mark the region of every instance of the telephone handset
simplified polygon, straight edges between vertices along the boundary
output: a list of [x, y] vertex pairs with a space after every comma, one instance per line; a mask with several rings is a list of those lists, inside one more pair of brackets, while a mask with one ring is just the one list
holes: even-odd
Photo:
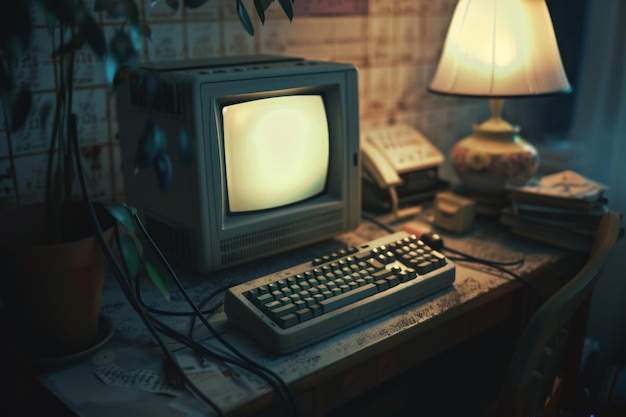
[[444, 162], [444, 155], [418, 131], [410, 125], [402, 124], [396, 124], [362, 132], [361, 137], [361, 150], [364, 175], [368, 176], [377, 183], [380, 188], [391, 188], [401, 185], [403, 181], [401, 174], [437, 167]]

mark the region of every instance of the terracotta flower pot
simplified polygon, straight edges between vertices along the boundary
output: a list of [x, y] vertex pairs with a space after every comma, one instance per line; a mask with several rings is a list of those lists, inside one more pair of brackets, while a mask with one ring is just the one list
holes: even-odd
[[[20, 345], [27, 352], [38, 357], [50, 358], [79, 352], [92, 344], [97, 333], [105, 265], [104, 255], [95, 234], [93, 225], [84, 202], [75, 202], [67, 209], [76, 221], [74, 229], [80, 234], [72, 241], [56, 244], [42, 244], [44, 209], [43, 204], [28, 205], [0, 213], [0, 260], [3, 272], [0, 278], [0, 292], [12, 327]], [[97, 210], [107, 241], [112, 242], [114, 220], [100, 204]]]

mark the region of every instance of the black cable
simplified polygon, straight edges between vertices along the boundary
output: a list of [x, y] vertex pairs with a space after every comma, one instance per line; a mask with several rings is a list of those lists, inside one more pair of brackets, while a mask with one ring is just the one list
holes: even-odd
[[505, 266], [519, 266], [523, 265], [525, 261], [524, 257], [515, 260], [507, 261], [503, 261], [489, 260], [471, 255], [461, 251], [445, 246], [443, 248], [444, 250], [465, 258], [467, 261], [480, 263], [485, 262], [490, 265]]
[[[509, 261], [504, 261], [488, 260], [470, 255], [452, 248], [446, 247], [444, 245], [444, 249], [461, 256], [474, 259], [477, 262], [487, 262], [494, 265], [509, 266], [520, 265], [524, 263], [524, 257], [517, 260]], [[390, 233], [398, 232], [386, 224], [382, 222], [375, 218], [365, 215], [361, 216], [365, 220], [374, 224], [380, 228]]]
[[[276, 383], [276, 379], [280, 379], [278, 376], [271, 371], [260, 366], [252, 361], [247, 360], [247, 363], [222, 356], [215, 353], [204, 347], [201, 349], [196, 346], [194, 350], [201, 350], [210, 356], [219, 358], [224, 362], [235, 364], [256, 374], [267, 381], [271, 386], [287, 400], [288, 407], [293, 409], [290, 415], [295, 415], [295, 403], [291, 392], [284, 389], [288, 389], [282, 380]], [[124, 291], [131, 304], [135, 310], [139, 310], [140, 315], [145, 315], [145, 311], [142, 305], [133, 294], [132, 287], [128, 282], [121, 282]], [[178, 370], [180, 375], [186, 382], [187, 387], [198, 395], [214, 409], [221, 415], [225, 415], [216, 404], [204, 396], [179, 368]], [[175, 340], [185, 340], [186, 345], [190, 347], [189, 342], [191, 339], [169, 328], [166, 335]], [[170, 272], [174, 277], [176, 281], [180, 284], [179, 288], [186, 296], [187, 300], [193, 308], [195, 305], [188, 295], [174, 272], [170, 266]], [[162, 332], [165, 327], [162, 322], [153, 317], [147, 316], [151, 323], [146, 325], [149, 329], [156, 323], [158, 323], [158, 327]], [[152, 240], [136, 215], [136, 211], [132, 211], [135, 215], [135, 219], [138, 223], [147, 240]], [[175, 358], [170, 354], [168, 349], [167, 359], [170, 363], [177, 365]], [[159, 336], [152, 332], [153, 337], [158, 342], [162, 342]], [[210, 331], [214, 335], [218, 333], [211, 327]], [[195, 308], [193, 314], [198, 315], [199, 309]], [[268, 375], [259, 375], [259, 367], [263, 373]], [[224, 290], [224, 288], [216, 290], [214, 294]], [[158, 247], [154, 247], [155, 251], [160, 252]], [[125, 270], [125, 276], [129, 276], [128, 271]], [[200, 312], [203, 318], [204, 312]], [[162, 261], [167, 262], [163, 257]], [[217, 307], [223, 302], [220, 301]], [[121, 268], [118, 263], [117, 268]], [[215, 307], [211, 309], [215, 312]], [[163, 344], [163, 348], [167, 349]], [[221, 338], [215, 337], [219, 340]], [[183, 314], [188, 315], [188, 313]]]
[[[215, 305], [207, 310], [203, 310], [203, 312], [207, 312], [205, 315], [208, 321], [210, 316], [218, 310], [225, 302], [225, 297], [222, 297]], [[212, 300], [218, 293], [226, 291], [229, 287], [223, 287], [215, 290], [206, 298], [204, 302], [200, 304], [200, 306]], [[196, 325], [196, 320], [198, 316], [194, 315], [189, 325], [188, 336], [193, 339], [193, 335]]]
[[155, 321], [162, 333], [183, 344], [199, 355], [207, 357], [219, 362], [236, 366], [246, 370], [258, 376], [258, 365], [247, 361], [223, 355], [219, 353], [212, 351], [204, 345], [189, 336], [185, 336], [159, 320]]
[[539, 302], [543, 303], [543, 299], [534, 286], [522, 277], [521, 276], [506, 268], [499, 264], [492, 261], [479, 258], [469, 255], [463, 255], [455, 257], [453, 256], [448, 256], [448, 258], [454, 261], [461, 262], [467, 262], [481, 264], [492, 268], [510, 275], [512, 277], [516, 280], [523, 284], [526, 288], [530, 290], [532, 294], [536, 297]]
[[[129, 281], [125, 263], [123, 268], [118, 262], [105, 239], [103, 231], [94, 207], [94, 204], [87, 190], [78, 141], [75, 116], [71, 114], [73, 130], [71, 134], [76, 167], [81, 191], [86, 201], [96, 231], [96, 235], [105, 256], [110, 265], [119, 284], [127, 299], [165, 355], [167, 361], [175, 366], [186, 388], [199, 399], [221, 416], [226, 416], [224, 412], [218, 405], [199, 390], [183, 371], [172, 353], [158, 334], [156, 327], [164, 328], [157, 319], [149, 315], [140, 302], [136, 299], [132, 290], [132, 285]], [[218, 334], [208, 322], [202, 313], [191, 299], [173, 270], [146, 230], [135, 210], [131, 210], [134, 218], [138, 223], [143, 234], [168, 270], [173, 280], [196, 314], [217, 340], [242, 359], [247, 365], [243, 366], [267, 381], [286, 401], [289, 411], [289, 415], [297, 415], [294, 397], [289, 388], [281, 378], [272, 371], [253, 362], [227, 342]], [[210, 352], [206, 347], [205, 352]], [[181, 338], [185, 337], [177, 333]]]
[[176, 359], [172, 353], [167, 347], [152, 324], [151, 320], [146, 313], [134, 299], [133, 293], [129, 287], [128, 283], [125, 279], [124, 269], [118, 263], [106, 240], [92, 200], [87, 190], [78, 141], [75, 116], [73, 114], [69, 116], [74, 119], [71, 123], [72, 129], [70, 133], [72, 141], [75, 163], [81, 191], [86, 201], [93, 224], [96, 230], [96, 236], [100, 244], [102, 250], [109, 264], [114, 269], [114, 275], [119, 283], [127, 299], [135, 310], [169, 362], [176, 365], [180, 371], [180, 375], [186, 388], [199, 399], [221, 416], [226, 417], [225, 413], [221, 409], [217, 404], [200, 391], [197, 387], [180, 368]]
[[[508, 274], [528, 288], [535, 297], [542, 303], [543, 299], [534, 286], [519, 275], [504, 267], [507, 266], [520, 266], [526, 261], [523, 257], [517, 260], [509, 261], [502, 261], [490, 260], [474, 256], [458, 250], [444, 246], [441, 249], [457, 255], [456, 257], [452, 256], [447, 256], [450, 260], [457, 261], [481, 264], [495, 269], [501, 272]], [[390, 233], [395, 233], [396, 230], [375, 218], [363, 214], [362, 218], [376, 225], [380, 228]]]
[[138, 214], [136, 209], [131, 209], [131, 212], [143, 235], [157, 255], [162, 263], [168, 271], [168, 273], [187, 302], [192, 308], [202, 323], [209, 331], [213, 336], [217, 340], [230, 351], [240, 359], [254, 367], [259, 371], [265, 374], [267, 378], [263, 378], [277, 390], [286, 401], [288, 405], [290, 416], [296, 416], [297, 414], [294, 397], [288, 385], [273, 371], [251, 360], [221, 336], [201, 313], [198, 307], [188, 294], [175, 272], [146, 229]]
[[[193, 394], [221, 416], [226, 417], [225, 413], [219, 406], [203, 393], [197, 387], [179, 366], [177, 361], [158, 334], [157, 329], [162, 330], [162, 323], [155, 318], [146, 313], [137, 299], [133, 297], [133, 287], [130, 280], [130, 274], [125, 263], [123, 261], [121, 268], [125, 271], [122, 276], [116, 276], [127, 299], [133, 308], [140, 316], [149, 330], [153, 329], [150, 333], [161, 349], [165, 354], [166, 361], [176, 367], [177, 371], [177, 376], [184, 382], [184, 386]], [[116, 240], [119, 248], [120, 246], [120, 237], [118, 229], [116, 225], [115, 230]], [[173, 338], [170, 332], [166, 336]]]
[[[222, 362], [238, 366], [249, 371], [266, 380], [275, 390], [283, 395], [284, 393], [283, 389], [271, 380], [259, 374], [259, 365], [251, 361], [246, 362], [227, 357], [218, 353], [213, 352], [196, 341], [190, 336], [185, 336], [164, 323], [155, 317], [148, 316], [153, 326], [166, 336], [174, 340], [179, 341], [196, 352], [201, 352], [210, 358], [216, 359]], [[196, 386], [184, 373], [178, 366], [178, 373], [180, 377], [187, 381], [186, 385], [194, 391], [198, 391]], [[139, 302], [138, 298], [131, 297], [132, 301], [131, 304], [136, 308], [143, 310], [143, 304]], [[219, 288], [212, 293], [210, 297], [205, 300], [205, 303], [209, 301], [218, 293], [225, 290], [225, 288]], [[132, 293], [131, 285], [126, 281], [124, 287], [128, 293]], [[208, 311], [214, 312], [224, 301], [219, 301], [217, 306]], [[168, 361], [173, 364], [177, 365], [176, 359], [167, 357]], [[140, 221], [138, 221], [143, 233], [149, 238]], [[126, 273], [125, 277], [130, 275], [126, 269], [126, 265], [122, 263]], [[224, 415], [222, 411], [218, 408], [211, 406], [222, 415]], [[185, 288], [179, 288], [182, 292], [186, 293]], [[136, 278], [136, 284], [139, 283], [139, 275]], [[290, 401], [290, 403], [294, 408], [296, 404]], [[196, 312], [192, 313], [196, 318], [197, 312], [196, 308]], [[135, 287], [135, 296], [137, 292], [137, 285]], [[169, 315], [174, 312], [164, 312]], [[190, 315], [186, 311], [183, 315]], [[193, 308], [193, 301], [190, 302]], [[118, 248], [120, 245], [119, 240], [118, 241]], [[154, 248], [157, 252], [159, 248]], [[171, 273], [175, 275], [172, 269]], [[116, 233], [118, 239], [119, 235]]]
[[504, 267], [507, 266], [521, 266], [526, 261], [523, 257], [517, 260], [509, 261], [498, 261], [481, 258], [455, 249], [444, 246], [442, 250], [458, 256], [448, 256], [448, 258], [454, 261], [475, 263], [484, 265], [505, 273], [509, 275], [521, 283], [536, 297], [539, 302], [544, 302], [543, 298], [538, 292], [535, 287], [521, 276]]
[[[166, 310], [159, 309], [148, 305], [143, 301], [141, 294], [141, 277], [138, 275], [135, 280], [135, 295], [145, 310], [158, 315], [176, 317], [190, 317], [191, 321], [189, 325], [188, 337], [193, 339], [193, 334], [196, 324], [197, 314], [193, 311], [184, 311], [180, 312], [176, 311]], [[223, 297], [209, 308], [201, 310], [202, 315], [209, 316], [218, 310], [224, 304], [225, 300]], [[198, 305], [198, 307], [202, 307], [207, 304], [218, 294], [227, 290], [231, 286], [227, 285], [228, 286], [221, 287], [215, 290]]]
[[241, 360], [233, 357], [227, 356], [211, 350], [207, 347], [196, 340], [177, 331], [165, 323], [155, 318], [155, 323], [160, 329], [166, 335], [190, 348], [195, 352], [199, 352], [212, 359], [223, 363], [227, 363], [247, 370], [253, 373], [257, 374], [257, 365], [248, 363], [247, 361]]
[[368, 215], [362, 214], [362, 219], [367, 221], [377, 226], [381, 229], [388, 232], [389, 233], [394, 233], [397, 231], [392, 228], [374, 217]]
[[[121, 272], [121, 268], [115, 259], [114, 256], [105, 240], [93, 206], [91, 205], [90, 210], [92, 213], [92, 218], [97, 224], [98, 231], [97, 235], [100, 240], [101, 246], [104, 246], [103, 251], [109, 262], [115, 269], [115, 275], [121, 288], [130, 304], [140, 317], [154, 340], [160, 348], [169, 363], [173, 364], [179, 368], [177, 360], [169, 350], [153, 325], [153, 319], [143, 309], [134, 297], [131, 285], [123, 279], [125, 275]], [[221, 409], [218, 405], [198, 389], [196, 386], [181, 369], [180, 376], [183, 381], [186, 388], [199, 399], [221, 416], [226, 417], [225, 413]], [[93, 204], [90, 199], [87, 204]]]
[[[141, 279], [139, 275], [135, 278], [135, 295], [145, 310], [157, 315], [177, 317], [191, 317], [195, 319], [196, 315], [196, 312], [192, 310], [188, 311], [180, 311], [164, 310], [153, 307], [145, 303], [141, 294]], [[220, 299], [215, 305], [200, 311], [204, 315], [211, 314], [220, 308], [224, 304], [224, 299]], [[214, 291], [205, 299], [206, 300], [198, 305], [200, 307], [212, 300], [217, 294], [228, 289], [229, 286], [225, 286]]]

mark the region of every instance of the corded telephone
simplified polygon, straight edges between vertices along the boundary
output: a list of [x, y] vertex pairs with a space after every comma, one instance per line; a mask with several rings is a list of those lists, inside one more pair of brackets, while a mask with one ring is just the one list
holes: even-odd
[[434, 195], [435, 191], [441, 188], [442, 184], [437, 175], [438, 167], [445, 161], [442, 153], [416, 129], [409, 125], [403, 124], [395, 124], [362, 132], [360, 140], [361, 148], [363, 174], [363, 205], [366, 210], [377, 212], [391, 211], [396, 212], [401, 204], [411, 204]]

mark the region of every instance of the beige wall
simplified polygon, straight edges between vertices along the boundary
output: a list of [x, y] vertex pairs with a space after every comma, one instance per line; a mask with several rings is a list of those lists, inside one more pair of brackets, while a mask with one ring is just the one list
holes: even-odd
[[[211, 0], [200, 9], [172, 12], [162, 1], [154, 7], [143, 7], [143, 13], [152, 30], [152, 38], [145, 42], [144, 59], [150, 61], [255, 53], [272, 53], [300, 56], [305, 58], [350, 62], [358, 66], [361, 121], [362, 131], [372, 125], [403, 121], [412, 124], [426, 134], [446, 155], [455, 140], [468, 133], [473, 122], [480, 121], [489, 114], [486, 101], [436, 96], [427, 92], [426, 87], [434, 70], [453, 8], [456, 0], [369, 0], [366, 14], [312, 16], [297, 12], [292, 23], [286, 19], [277, 2], [271, 6], [266, 23], [262, 28], [255, 15], [252, 1], [246, 2], [256, 26], [255, 37], [248, 36], [239, 22], [235, 12], [235, 0]], [[25, 56], [19, 67], [19, 78], [34, 84], [36, 116], [31, 118], [26, 129], [10, 137], [5, 130], [0, 130], [0, 208], [18, 203], [22, 204], [42, 200], [45, 158], [50, 122], [44, 123], [43, 115], [52, 104], [54, 83], [53, 68], [49, 58], [52, 50], [42, 16], [34, 12], [34, 21], [37, 26], [32, 53]], [[103, 65], [85, 50], [79, 55], [76, 81], [80, 87], [75, 99], [75, 109], [79, 116], [79, 136], [83, 146], [82, 151], [96, 197], [107, 200], [123, 198], [123, 186], [119, 170], [119, 149], [116, 137], [114, 98], [106, 87]], [[116, 27], [115, 22], [104, 19], [108, 35]], [[309, 5], [313, 11], [316, 4], [326, 2], [300, 0], [301, 6]], [[358, 4], [368, 0], [345, 0], [345, 5]]]

